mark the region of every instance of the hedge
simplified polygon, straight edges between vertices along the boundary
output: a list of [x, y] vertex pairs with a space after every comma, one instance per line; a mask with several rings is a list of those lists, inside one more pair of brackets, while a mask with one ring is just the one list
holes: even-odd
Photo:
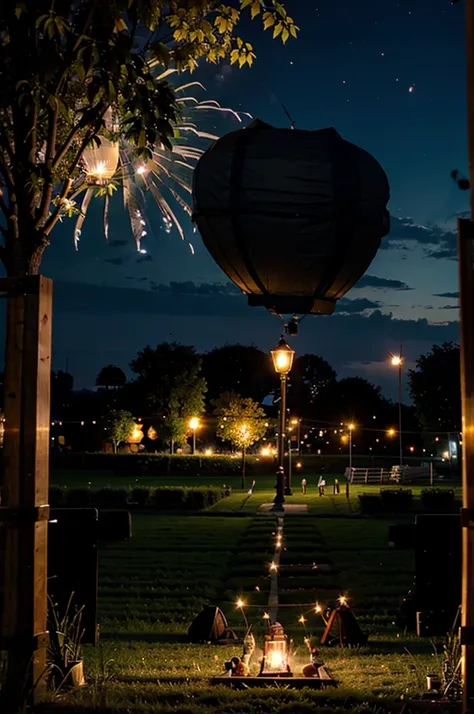
[[379, 495], [375, 494], [362, 493], [358, 497], [361, 513], [365, 514], [369, 514], [380, 513], [382, 510], [382, 501]]
[[379, 494], [363, 493], [358, 496], [361, 512], [365, 514], [372, 514], [385, 512], [392, 513], [402, 513], [410, 510], [413, 498], [411, 489], [381, 489]]
[[[185, 475], [226, 475], [239, 474], [241, 470], [241, 461], [231, 456], [179, 455], [149, 454], [118, 454], [61, 452], [51, 455], [51, 469], [66, 469], [109, 470], [118, 474], [123, 473], [138, 475], [162, 476]], [[248, 474], [252, 475], [252, 465], [248, 462], [247, 466]]]
[[225, 491], [218, 488], [202, 486], [204, 487], [163, 487], [147, 488], [143, 487], [130, 489], [124, 488], [104, 488], [96, 490], [85, 488], [70, 488], [72, 489], [54, 487], [50, 489], [50, 505], [56, 508], [69, 507], [79, 508], [90, 507], [95, 507], [99, 509], [119, 509], [148, 508], [156, 510], [201, 510], [215, 504], [225, 496]]
[[380, 496], [384, 510], [393, 513], [405, 512], [410, 510], [413, 498], [411, 490], [400, 488], [398, 489], [380, 489]]
[[421, 500], [423, 507], [432, 512], [448, 512], [452, 511], [454, 505], [455, 495], [454, 490], [442, 489], [432, 488], [434, 489], [424, 489], [421, 493]]

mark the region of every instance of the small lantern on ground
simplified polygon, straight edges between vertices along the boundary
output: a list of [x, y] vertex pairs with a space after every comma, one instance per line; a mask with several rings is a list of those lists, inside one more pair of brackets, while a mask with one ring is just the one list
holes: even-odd
[[289, 663], [288, 640], [280, 623], [276, 623], [270, 626], [268, 635], [265, 635], [264, 654], [261, 667], [260, 676], [265, 677], [285, 677], [292, 676]]

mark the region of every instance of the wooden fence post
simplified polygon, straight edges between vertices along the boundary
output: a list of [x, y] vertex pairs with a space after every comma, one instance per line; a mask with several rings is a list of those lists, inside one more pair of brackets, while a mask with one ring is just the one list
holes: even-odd
[[35, 703], [42, 697], [46, 670], [47, 626], [47, 548], [49, 472], [50, 393], [52, 317], [52, 281], [39, 275], [15, 279], [0, 279], [0, 290], [7, 292], [7, 336], [5, 370], [5, 415], [4, 478], [0, 518], [5, 544], [4, 601], [0, 648], [6, 667], [6, 677], [0, 689], [1, 712], [15, 712], [24, 702]]

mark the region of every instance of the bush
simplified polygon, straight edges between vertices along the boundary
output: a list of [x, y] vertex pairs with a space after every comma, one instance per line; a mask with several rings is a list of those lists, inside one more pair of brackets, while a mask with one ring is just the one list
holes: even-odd
[[106, 487], [98, 490], [93, 495], [93, 502], [98, 508], [109, 509], [115, 509], [126, 508], [128, 504], [129, 491], [127, 489]]
[[168, 487], [164, 486], [152, 489], [145, 487], [138, 487], [131, 489], [106, 487], [98, 490], [93, 490], [86, 488], [71, 489], [65, 492], [60, 488], [53, 487], [50, 491], [50, 502], [52, 507], [69, 507], [78, 508], [95, 507], [102, 510], [109, 509], [123, 509], [128, 510], [133, 503], [142, 508], [148, 507], [163, 511], [170, 510], [202, 510], [216, 503], [225, 496], [224, 490], [212, 487]]
[[67, 491], [66, 496], [66, 505], [69, 507], [79, 508], [90, 507], [92, 502], [92, 493], [90, 489], [86, 488], [75, 488]]
[[431, 489], [424, 489], [421, 493], [421, 501], [424, 508], [430, 511], [439, 512], [450, 512], [453, 508], [455, 496], [454, 490], [440, 489], [435, 488]]
[[369, 514], [380, 513], [383, 507], [381, 498], [379, 495], [364, 493], [358, 496], [360, 507], [361, 513], [365, 514]]
[[380, 489], [380, 495], [383, 507], [387, 511], [391, 513], [400, 513], [410, 510], [413, 498], [411, 490], [402, 488], [398, 489]]
[[49, 504], [51, 508], [60, 508], [64, 506], [65, 500], [65, 496], [64, 491], [61, 487], [52, 486], [49, 490]]
[[158, 487], [153, 490], [152, 502], [155, 507], [160, 510], [165, 510], [184, 509], [185, 507], [186, 494], [187, 490], [185, 487]]
[[131, 495], [131, 499], [133, 503], [137, 504], [138, 506], [143, 507], [147, 505], [150, 499], [151, 493], [151, 489], [147, 487], [137, 487], [132, 490]]
[[[208, 475], [225, 475], [239, 474], [241, 469], [240, 459], [236, 459], [229, 456], [179, 455], [151, 454], [118, 454], [61, 452], [53, 455], [51, 461], [51, 468], [58, 469], [68, 469], [111, 470], [117, 473], [128, 473], [136, 475], [166, 476], [181, 475], [199, 476], [202, 472]], [[248, 464], [248, 472], [250, 476], [253, 471], [252, 465]]]
[[153, 493], [153, 505], [160, 510], [201, 510], [218, 502], [224, 495], [223, 491], [219, 489], [210, 487], [198, 487], [192, 488], [182, 487], [178, 488], [170, 487], [156, 487]]
[[212, 488], [191, 488], [187, 491], [185, 505], [186, 509], [193, 510], [200, 510], [213, 505], [223, 498], [223, 493], [220, 489]]

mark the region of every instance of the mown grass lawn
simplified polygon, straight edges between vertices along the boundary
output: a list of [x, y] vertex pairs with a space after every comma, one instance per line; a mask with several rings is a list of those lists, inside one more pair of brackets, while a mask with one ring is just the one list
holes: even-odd
[[340, 686], [334, 691], [263, 689], [240, 692], [210, 686], [208, 678], [223, 671], [223, 662], [234, 654], [241, 654], [241, 648], [188, 644], [186, 634], [190, 622], [206, 602], [223, 608], [231, 627], [243, 635], [244, 623], [234, 603], [238, 595], [246, 601], [246, 612], [260, 643], [265, 627], [261, 618], [268, 602], [268, 565], [272, 558], [275, 527], [274, 517], [249, 513], [243, 517], [139, 515], [133, 517], [133, 536], [130, 541], [107, 545], [100, 553], [100, 612], [102, 640], [99, 648], [86, 647], [87, 688], [68, 694], [60, 694], [49, 707], [70, 711], [145, 712], [161, 714], [277, 713], [326, 711], [330, 708], [367, 712], [419, 695], [425, 686], [425, 674], [440, 670], [431, 643], [398, 630], [393, 623], [399, 601], [413, 583], [413, 554], [409, 551], [394, 551], [388, 548], [387, 530], [389, 521], [313, 516], [285, 516], [283, 563], [330, 563], [331, 571], [327, 573], [292, 576], [280, 569], [280, 604], [279, 617], [293, 641], [295, 674], [308, 659], [303, 640], [305, 632], [297, 620], [302, 613], [307, 617], [307, 631], [318, 638], [324, 626], [320, 618], [311, 612], [313, 603], [332, 604], [340, 593], [348, 594], [362, 628], [370, 634], [367, 647], [349, 650], [327, 648], [320, 652]]
[[[169, 485], [184, 486], [209, 486], [222, 487], [225, 482], [232, 487], [232, 495], [216, 504], [211, 510], [221, 512], [237, 512], [252, 515], [264, 504], [272, 502], [275, 494], [275, 476], [257, 475], [252, 495], [248, 497], [248, 489], [242, 490], [240, 486], [240, 476], [219, 476], [203, 474], [199, 476], [177, 476], [172, 478], [165, 476], [138, 476], [131, 474], [116, 474], [112, 471], [56, 470], [51, 473], [51, 485], [66, 488], [86, 488], [97, 489], [106, 487], [121, 488], [134, 488], [138, 486], [156, 487]], [[288, 504], [302, 503], [307, 505], [309, 511], [319, 515], [338, 516], [345, 516], [358, 513], [359, 509], [358, 495], [364, 493], [379, 493], [381, 485], [350, 485], [349, 499], [346, 498], [345, 478], [338, 474], [326, 474], [326, 490], [324, 496], [320, 498], [317, 487], [319, 475], [313, 472], [305, 472], [304, 476], [307, 481], [307, 493], [304, 497], [301, 492], [301, 474], [295, 473], [293, 479], [293, 496], [285, 497]], [[419, 495], [427, 486], [410, 485], [405, 487], [412, 491], [414, 499], [413, 512], [419, 511]], [[445, 484], [437, 488], [454, 488], [457, 500], [461, 498], [461, 489], [460, 485]], [[341, 492], [337, 495], [333, 495], [333, 484], [336, 477], [339, 481]], [[252, 478], [248, 477], [248, 486], [252, 485]]]

